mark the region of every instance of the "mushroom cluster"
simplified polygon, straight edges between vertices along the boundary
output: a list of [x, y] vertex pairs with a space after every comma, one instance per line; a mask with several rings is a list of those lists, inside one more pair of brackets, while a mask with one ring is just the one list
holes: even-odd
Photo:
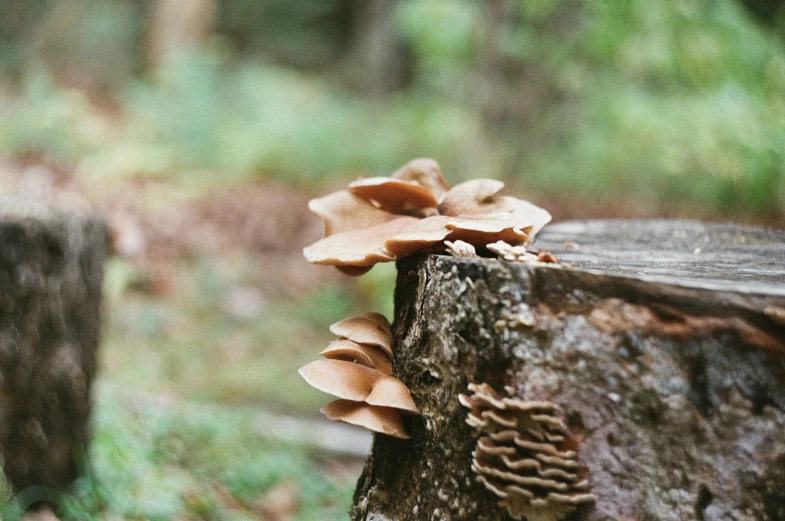
[[410, 438], [402, 425], [401, 414], [420, 414], [407, 388], [401, 381], [392, 376], [392, 336], [390, 324], [382, 314], [371, 312], [342, 320], [330, 326], [330, 331], [340, 338], [330, 343], [320, 354], [326, 359], [314, 361], [300, 368], [299, 373], [310, 386], [340, 398], [322, 408], [321, 412], [330, 419], [361, 426], [373, 431], [404, 439]]
[[500, 240], [514, 246], [529, 243], [540, 229], [551, 220], [551, 215], [545, 210], [523, 200], [499, 194], [504, 186], [504, 182], [487, 179], [475, 179], [449, 188], [435, 160], [422, 158], [411, 161], [388, 177], [365, 178], [352, 182], [347, 189], [310, 201], [309, 209], [324, 220], [324, 238], [303, 249], [308, 262], [335, 266], [348, 275], [362, 275], [376, 263], [393, 261], [418, 252], [444, 252], [447, 242], [461, 241], [480, 248]]
[[[524, 517], [529, 521], [559, 521], [575, 510], [576, 506], [593, 502], [595, 498], [588, 490], [589, 484], [585, 478], [586, 470], [579, 465], [574, 442], [571, 440], [559, 405], [545, 401], [526, 401], [513, 397], [501, 397], [487, 384], [469, 384], [470, 395], [459, 395], [460, 404], [470, 409], [466, 423], [484, 434], [478, 441], [473, 456], [472, 469], [477, 475], [477, 481], [501, 499], [500, 505], [505, 507], [516, 520]], [[512, 395], [512, 388], [507, 391]]]

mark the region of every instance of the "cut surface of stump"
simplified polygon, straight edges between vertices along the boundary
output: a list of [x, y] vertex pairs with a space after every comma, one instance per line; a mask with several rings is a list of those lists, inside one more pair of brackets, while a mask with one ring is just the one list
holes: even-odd
[[89, 433], [90, 385], [94, 374], [100, 311], [100, 292], [106, 243], [106, 231], [102, 220], [85, 213], [54, 209], [44, 204], [0, 197], [0, 451], [3, 469], [16, 492], [33, 485], [60, 487], [76, 478], [77, 462], [83, 463]]
[[[410, 441], [378, 436], [353, 498], [352, 520], [463, 520], [496, 521], [513, 519], [494, 493], [478, 480], [471, 463], [483, 434], [467, 423], [468, 412], [457, 396], [470, 394], [469, 384], [483, 385], [527, 403], [555, 403], [563, 413], [565, 426], [594, 501], [580, 504], [563, 519], [601, 521], [619, 520], [780, 521], [785, 519], [785, 234], [774, 230], [684, 221], [592, 221], [563, 223], [544, 228], [532, 248], [553, 252], [562, 262], [555, 265], [432, 255], [401, 260], [396, 291], [394, 374], [408, 387], [423, 416], [403, 418]], [[482, 451], [495, 450], [485, 442]], [[536, 511], [528, 521], [538, 521]]]

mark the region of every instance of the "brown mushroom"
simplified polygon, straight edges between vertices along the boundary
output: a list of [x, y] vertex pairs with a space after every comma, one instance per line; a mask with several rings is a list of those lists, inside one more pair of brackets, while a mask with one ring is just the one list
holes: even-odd
[[345, 338], [357, 343], [377, 346], [382, 349], [387, 356], [392, 357], [392, 338], [389, 324], [384, 316], [377, 313], [368, 313], [348, 318], [335, 323], [330, 326], [330, 331], [337, 336]]
[[422, 219], [408, 226], [384, 242], [384, 249], [399, 259], [414, 253], [443, 247], [443, 240], [455, 241], [459, 240], [475, 245], [482, 245], [499, 240], [518, 244], [528, 239], [528, 228], [510, 214], [488, 214], [474, 216], [467, 218], [444, 216], [433, 216]]
[[391, 175], [392, 178], [416, 183], [429, 189], [432, 194], [438, 199], [448, 190], [448, 186], [444, 179], [438, 163], [434, 160], [429, 158], [418, 158], [408, 162]]
[[409, 414], [419, 414], [417, 407], [412, 400], [408, 390], [404, 384], [394, 377], [385, 375], [379, 371], [359, 364], [342, 360], [325, 359], [314, 361], [300, 368], [298, 372], [312, 387], [346, 400], [366, 402], [371, 405], [390, 407], [401, 410]]
[[387, 177], [361, 178], [349, 184], [349, 191], [353, 194], [371, 200], [379, 209], [396, 214], [407, 213], [426, 208], [434, 208], [438, 206], [437, 198], [428, 188], [416, 183]]
[[376, 207], [367, 200], [351, 193], [345, 189], [322, 197], [310, 200], [308, 204], [310, 211], [324, 220], [324, 233], [325, 237], [338, 233], [367, 227], [387, 222], [397, 217]]
[[392, 407], [408, 414], [419, 414], [419, 411], [413, 401], [407, 387], [399, 380], [391, 376], [387, 376], [376, 381], [371, 392], [364, 400], [368, 404], [377, 406]]
[[328, 419], [365, 427], [373, 431], [403, 439], [409, 438], [401, 422], [401, 415], [396, 409], [371, 405], [365, 403], [346, 400], [336, 400], [323, 407], [321, 411]]
[[391, 362], [387, 354], [377, 347], [365, 344], [359, 344], [353, 341], [344, 338], [331, 342], [327, 348], [318, 353], [328, 359], [343, 360], [353, 362], [375, 369], [386, 375], [392, 375], [392, 369]]
[[391, 325], [387, 318], [383, 314], [376, 312], [367, 312], [357, 316], [358, 318], [362, 318], [372, 322], [376, 325], [389, 336], [392, 337], [392, 330]]
[[365, 228], [338, 233], [326, 237], [303, 249], [304, 257], [311, 263], [341, 266], [368, 267], [378, 262], [387, 262], [396, 260], [396, 257], [384, 248], [385, 241], [420, 220], [414, 217], [404, 216], [397, 216], [394, 220]]
[[311, 362], [300, 368], [298, 372], [305, 379], [308, 384], [317, 389], [340, 398], [356, 401], [364, 401], [371, 392], [376, 382], [386, 376], [380, 372], [356, 363], [340, 360], [323, 359]]
[[489, 213], [495, 211], [488, 207], [495, 202], [495, 197], [504, 187], [504, 183], [498, 180], [486, 179], [476, 179], [461, 183], [453, 187], [445, 194], [440, 203], [438, 208], [440, 215], [457, 216], [464, 216], [482, 213]]
[[494, 213], [513, 213], [521, 223], [532, 227], [531, 236], [537, 233], [552, 218], [549, 212], [527, 201], [513, 197], [498, 195], [504, 186], [504, 182], [487, 179], [477, 179], [458, 184], [445, 194], [438, 208], [440, 214], [465, 217], [472, 215]]

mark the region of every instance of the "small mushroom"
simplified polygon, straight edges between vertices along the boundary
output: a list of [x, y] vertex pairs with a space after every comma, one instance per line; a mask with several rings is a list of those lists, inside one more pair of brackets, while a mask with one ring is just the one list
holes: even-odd
[[429, 189], [434, 196], [439, 200], [449, 188], [443, 177], [442, 173], [438, 164], [435, 160], [428, 158], [417, 158], [407, 163], [391, 175], [392, 179], [397, 179], [405, 181], [411, 181]]
[[402, 439], [408, 439], [409, 437], [402, 424], [400, 414], [396, 409], [371, 405], [365, 403], [339, 399], [330, 403], [322, 408], [321, 412], [330, 420], [339, 421], [364, 427], [370, 430]]
[[351, 193], [344, 189], [309, 201], [308, 206], [310, 211], [324, 220], [324, 236], [327, 237], [337, 233], [353, 230], [384, 223], [397, 217], [376, 207], [367, 200]]
[[380, 347], [388, 357], [392, 357], [392, 335], [389, 323], [383, 315], [376, 313], [367, 313], [358, 316], [347, 318], [335, 323], [330, 326], [330, 331], [334, 334], [360, 344], [366, 344]]
[[560, 259], [554, 256], [549, 252], [541, 251], [536, 253], [528, 251], [525, 245], [521, 245], [513, 246], [503, 241], [498, 241], [494, 243], [486, 245], [487, 249], [495, 253], [501, 258], [505, 260], [515, 261], [527, 263], [558, 263]]
[[460, 240], [453, 241], [444, 241], [447, 253], [456, 257], [465, 257], [474, 258], [478, 257], [475, 247], [471, 244]]
[[395, 214], [408, 213], [427, 208], [434, 208], [438, 206], [438, 201], [430, 189], [413, 182], [385, 177], [362, 178], [349, 184], [349, 191], [353, 194], [371, 200], [379, 209]]
[[386, 375], [392, 375], [392, 366], [388, 355], [379, 348], [375, 346], [364, 344], [360, 344], [344, 338], [329, 343], [327, 348], [318, 353], [328, 359], [343, 360], [353, 362], [375, 369]]

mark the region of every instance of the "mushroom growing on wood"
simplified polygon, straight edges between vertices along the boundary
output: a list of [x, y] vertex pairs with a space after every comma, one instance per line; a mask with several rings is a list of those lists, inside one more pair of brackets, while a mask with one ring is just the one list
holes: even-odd
[[472, 469], [477, 475], [477, 481], [501, 499], [500, 506], [504, 506], [515, 519], [525, 518], [529, 521], [559, 521], [575, 510], [577, 506], [594, 502], [594, 497], [590, 492], [585, 470], [577, 459], [576, 445], [571, 438], [560, 407], [552, 402], [542, 401], [527, 401], [514, 397], [499, 397], [488, 384], [469, 384], [470, 395], [459, 395], [459, 402], [470, 410], [466, 423], [485, 435], [478, 440], [473, 456]]
[[371, 312], [342, 320], [331, 325], [330, 330], [339, 337], [320, 353], [327, 359], [312, 362], [300, 368], [299, 372], [309, 385], [340, 398], [321, 409], [329, 419], [363, 426], [373, 431], [401, 438], [408, 438], [401, 422], [401, 414], [420, 414], [406, 386], [392, 375], [392, 334], [390, 324], [383, 315]]
[[429, 189], [413, 182], [384, 177], [361, 178], [349, 184], [349, 191], [354, 195], [363, 197], [371, 201], [382, 210], [396, 214], [414, 212], [427, 208], [434, 208], [439, 205], [436, 197]]
[[329, 420], [339, 421], [367, 428], [373, 431], [403, 439], [409, 438], [402, 424], [400, 412], [394, 408], [369, 405], [365, 403], [346, 400], [336, 400], [323, 407], [321, 411]]
[[385, 317], [378, 313], [371, 312], [345, 319], [331, 325], [330, 330], [333, 334], [361, 344], [366, 344], [380, 347], [388, 356], [392, 357], [392, 335], [390, 326]]
[[361, 179], [350, 184], [348, 191], [342, 191], [311, 201], [309, 208], [325, 220], [325, 238], [305, 248], [304, 254], [308, 261], [317, 264], [333, 265], [349, 275], [360, 275], [368, 271], [375, 263], [395, 261], [416, 253], [442, 253], [448, 250], [446, 242], [462, 241], [478, 248], [499, 240], [514, 246], [530, 242], [536, 232], [552, 219], [548, 212], [528, 202], [499, 194], [505, 183], [487, 179], [469, 181], [448, 189], [437, 163], [430, 159], [420, 158], [409, 162], [390, 176]]
[[392, 371], [391, 362], [386, 353], [376, 346], [358, 343], [345, 338], [336, 340], [331, 343], [322, 351], [319, 354], [329, 359], [344, 360], [364, 365], [364, 366], [375, 369], [386, 375], [391, 375]]

